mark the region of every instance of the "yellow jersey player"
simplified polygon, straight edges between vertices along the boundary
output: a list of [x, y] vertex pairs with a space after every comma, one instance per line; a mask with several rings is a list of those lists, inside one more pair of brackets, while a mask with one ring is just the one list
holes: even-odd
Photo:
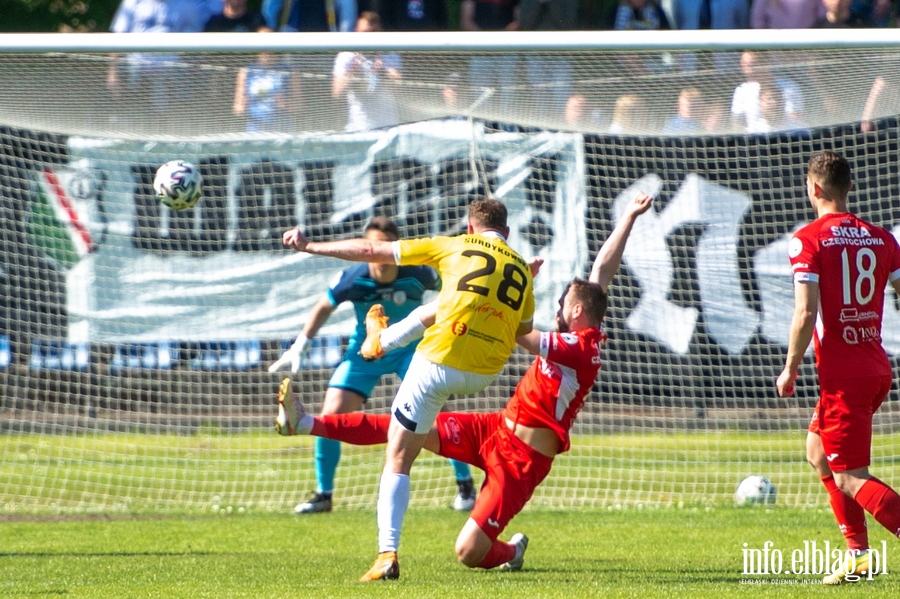
[[425, 334], [392, 403], [385, 466], [380, 483], [377, 507], [379, 555], [371, 569], [362, 577], [363, 581], [400, 578], [397, 552], [403, 520], [409, 501], [411, 468], [438, 413], [450, 395], [477, 393], [494, 381], [515, 347], [516, 338], [531, 331], [534, 308], [532, 276], [526, 261], [505, 243], [509, 232], [505, 205], [495, 199], [482, 199], [469, 205], [467, 235], [391, 242], [363, 239], [311, 243], [298, 228], [284, 232], [282, 243], [299, 251], [360, 262], [430, 265], [438, 269], [442, 280], [435, 323]]
[[401, 240], [398, 244], [398, 255], [401, 264], [426, 264], [439, 269], [444, 287], [437, 300], [438, 304], [436, 325], [427, 330], [418, 350], [429, 361], [480, 374], [498, 374], [503, 367], [516, 343], [515, 334], [523, 314], [527, 314], [526, 320], [530, 321], [534, 310], [530, 269], [524, 259], [507, 245], [504, 236], [487, 233], [428, 239]]

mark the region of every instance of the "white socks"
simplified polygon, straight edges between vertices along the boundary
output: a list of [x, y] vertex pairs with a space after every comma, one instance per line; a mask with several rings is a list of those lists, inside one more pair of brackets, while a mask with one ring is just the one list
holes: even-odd
[[385, 352], [410, 344], [423, 336], [426, 329], [419, 318], [418, 311], [421, 306], [403, 319], [391, 325], [381, 332], [380, 339], [381, 346]]
[[383, 474], [380, 482], [377, 506], [377, 516], [379, 553], [387, 551], [397, 551], [399, 544], [403, 520], [408, 506], [410, 495], [410, 475], [395, 473]]

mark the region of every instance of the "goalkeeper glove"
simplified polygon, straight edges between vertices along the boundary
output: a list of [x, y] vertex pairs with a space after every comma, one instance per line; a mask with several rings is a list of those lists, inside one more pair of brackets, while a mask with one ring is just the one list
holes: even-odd
[[268, 368], [268, 372], [275, 372], [283, 369], [289, 365], [291, 372], [295, 373], [300, 370], [302, 362], [302, 357], [309, 344], [310, 340], [302, 331], [298, 336], [293, 344], [285, 351], [281, 357]]

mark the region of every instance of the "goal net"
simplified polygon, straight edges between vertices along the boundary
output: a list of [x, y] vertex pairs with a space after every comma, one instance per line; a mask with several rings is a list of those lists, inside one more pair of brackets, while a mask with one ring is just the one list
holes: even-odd
[[[611, 291], [603, 369], [574, 430], [572, 450], [559, 458], [531, 503], [536, 506], [695, 506], [728, 504], [740, 480], [755, 473], [772, 479], [782, 505], [822, 506], [828, 499], [804, 458], [804, 431], [818, 392], [810, 353], [802, 368], [797, 399], [779, 400], [773, 384], [784, 362], [793, 299], [786, 244], [793, 230], [813, 218], [805, 193], [805, 165], [812, 152], [833, 148], [848, 157], [854, 169], [853, 209], [896, 233], [900, 217], [898, 163], [900, 55], [874, 32], [795, 32], [780, 44], [748, 32], [682, 32], [555, 36], [520, 34], [503, 38], [449, 34], [378, 34], [171, 36], [7, 36], [1, 68], [0, 111], [0, 512], [120, 512], [287, 511], [315, 487], [313, 440], [274, 435], [275, 392], [283, 374], [266, 371], [296, 336], [344, 263], [285, 250], [280, 233], [298, 225], [319, 241], [358, 236], [372, 215], [390, 215], [406, 236], [460, 233], [470, 200], [492, 194], [509, 206], [512, 247], [546, 261], [535, 284], [538, 328], [553, 329], [557, 299], [569, 280], [583, 275], [627, 203], [640, 189], [656, 197], [654, 210], [638, 219]], [[353, 311], [342, 305], [316, 336], [293, 387], [316, 413], [354, 325]], [[383, 449], [343, 447], [334, 496], [339, 508], [374, 508]], [[204, 177], [204, 198], [191, 210], [172, 212], [156, 201], [151, 184], [157, 166], [174, 158], [197, 163]], [[457, 490], [445, 459], [423, 454], [413, 472], [412, 505], [448, 505]], [[872, 469], [888, 481], [897, 480], [898, 398], [894, 390], [876, 416]], [[477, 396], [452, 399], [450, 410], [498, 411], [531, 361], [519, 350], [495, 384]], [[884, 325], [884, 345], [893, 357], [900, 349], [900, 313], [891, 290]], [[364, 409], [385, 412], [398, 382], [390, 375], [376, 388]]]

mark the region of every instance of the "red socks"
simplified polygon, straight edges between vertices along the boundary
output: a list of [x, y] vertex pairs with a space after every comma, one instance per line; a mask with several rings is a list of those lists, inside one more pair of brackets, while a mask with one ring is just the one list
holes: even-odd
[[354, 445], [365, 445], [382, 444], [387, 442], [387, 434], [390, 421], [390, 414], [374, 415], [361, 412], [353, 412], [344, 414], [316, 416], [310, 434], [348, 443]]
[[900, 536], [900, 496], [891, 488], [877, 478], [871, 478], [864, 483], [855, 496], [855, 501], [867, 511], [894, 536]]
[[495, 540], [490, 549], [483, 559], [476, 567], [485, 569], [489, 569], [497, 567], [513, 559], [516, 554], [516, 547], [503, 541]]
[[837, 486], [832, 475], [820, 478], [829, 494], [830, 504], [841, 531], [845, 537], [848, 549], [861, 551], [868, 549], [868, 537], [864, 511], [861, 505], [843, 493]]

